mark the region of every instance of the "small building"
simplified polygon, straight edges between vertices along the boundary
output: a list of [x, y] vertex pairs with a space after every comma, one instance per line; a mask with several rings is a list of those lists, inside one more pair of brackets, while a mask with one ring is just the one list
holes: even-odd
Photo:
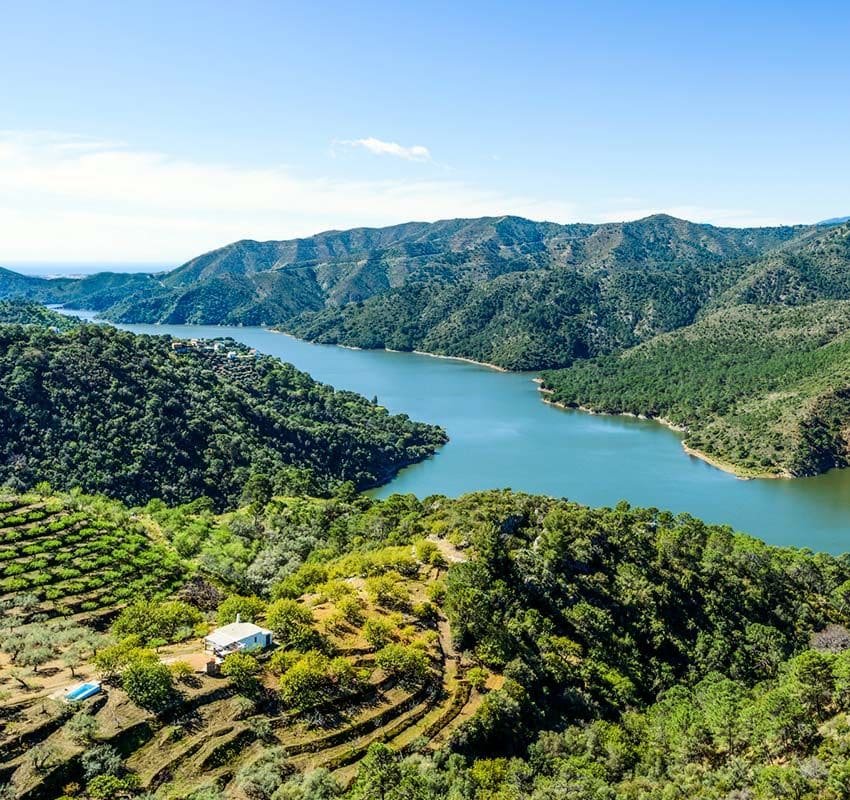
[[205, 637], [205, 651], [212, 651], [216, 657], [223, 658], [232, 653], [264, 649], [272, 645], [272, 632], [249, 622], [241, 622], [237, 616], [237, 621], [219, 628]]

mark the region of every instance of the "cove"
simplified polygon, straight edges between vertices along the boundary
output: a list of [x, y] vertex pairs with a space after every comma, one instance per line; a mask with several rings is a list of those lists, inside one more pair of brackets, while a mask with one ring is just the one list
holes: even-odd
[[[175, 325], [119, 325], [135, 333], [211, 338], [227, 336], [288, 362], [337, 388], [353, 390], [377, 401], [391, 411], [445, 427], [451, 440], [435, 457], [403, 470], [392, 482], [372, 492], [377, 497], [410, 492], [422, 498], [435, 493], [455, 496], [480, 489], [501, 488], [565, 497], [589, 505], [614, 505], [619, 501], [689, 513], [708, 522], [726, 524], [773, 544], [805, 547], [837, 554], [850, 550], [850, 470], [835, 470], [817, 477], [789, 480], [740, 480], [684, 453], [680, 435], [655, 422], [626, 417], [609, 417], [556, 408], [541, 401], [532, 374], [505, 373], [471, 363], [408, 353], [367, 351], [312, 344], [260, 328]], [[67, 312], [89, 317], [88, 312]]]

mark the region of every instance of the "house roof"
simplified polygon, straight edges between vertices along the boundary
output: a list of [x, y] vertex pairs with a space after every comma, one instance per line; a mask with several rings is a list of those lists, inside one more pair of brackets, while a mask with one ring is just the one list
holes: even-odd
[[260, 627], [252, 623], [246, 622], [235, 622], [219, 628], [205, 637], [205, 640], [215, 645], [224, 646], [240, 641], [258, 634], [271, 634], [271, 631]]

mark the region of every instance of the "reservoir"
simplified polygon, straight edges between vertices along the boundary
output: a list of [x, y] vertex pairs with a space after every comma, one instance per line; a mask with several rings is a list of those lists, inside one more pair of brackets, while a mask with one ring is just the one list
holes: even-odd
[[510, 487], [515, 490], [564, 497], [589, 505], [613, 505], [620, 501], [688, 513], [713, 523], [727, 524], [773, 544], [798, 546], [835, 553], [850, 551], [850, 470], [836, 470], [818, 477], [788, 480], [741, 480], [683, 452], [680, 435], [656, 423], [633, 418], [601, 416], [559, 409], [541, 402], [532, 374], [502, 372], [467, 362], [407, 353], [357, 350], [309, 343], [259, 328], [173, 325], [120, 325], [136, 333], [212, 338], [227, 336], [295, 365], [323, 382], [373, 398], [394, 413], [404, 413], [417, 420], [438, 424], [447, 430], [451, 440], [433, 458], [404, 470], [390, 483], [373, 492], [377, 497], [410, 492], [422, 498], [435, 493], [455, 496], [475, 490]]

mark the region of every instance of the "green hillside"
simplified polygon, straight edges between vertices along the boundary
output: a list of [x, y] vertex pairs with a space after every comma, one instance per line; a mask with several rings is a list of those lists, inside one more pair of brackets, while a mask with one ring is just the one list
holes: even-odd
[[743, 475], [810, 475], [850, 463], [850, 301], [825, 301], [803, 306], [739, 306], [716, 312], [684, 329], [663, 335], [619, 355], [604, 356], [544, 374], [544, 383], [555, 402], [610, 413], [630, 413], [662, 418], [686, 429], [684, 444]]
[[823, 299], [850, 299], [850, 223], [809, 233], [749, 265], [740, 280], [717, 301], [718, 306], [745, 303], [761, 305], [800, 305]]
[[[847, 787], [850, 693], [850, 569], [846, 559], [773, 546], [690, 517], [628, 506], [594, 510], [564, 500], [494, 490], [450, 498], [279, 497], [219, 516], [204, 501], [170, 509], [159, 500], [131, 513], [98, 498], [6, 497], [0, 532], [36, 547], [3, 563], [26, 563], [21, 574], [64, 601], [60, 557], [78, 548], [106, 561], [75, 580], [94, 581], [93, 598], [112, 575], [124, 608], [96, 628], [93, 614], [38, 622], [40, 601], [12, 595], [0, 631], [0, 688], [9, 702], [0, 731], [0, 785], [9, 797], [43, 800], [60, 796], [219, 800], [439, 800], [544, 800], [567, 797], [596, 800], [842, 798]], [[265, 652], [240, 650], [225, 657], [216, 676], [198, 667], [211, 657], [200, 638], [237, 617], [271, 629], [275, 644]], [[181, 551], [184, 580], [169, 598], [152, 600], [178, 573], [130, 598], [124, 577], [142, 564], [177, 563], [174, 550]], [[99, 695], [70, 707], [47, 696], [81, 680], [103, 680]]]
[[[569, 364], [572, 360], [639, 343], [658, 333], [691, 323], [700, 309], [742, 277], [742, 264], [813, 230], [807, 226], [745, 229], [717, 228], [659, 215], [628, 223], [556, 225], [509, 217], [404, 224], [387, 228], [333, 231], [302, 239], [278, 242], [241, 241], [201, 256], [168, 273], [153, 276], [101, 275], [75, 281], [45, 281], [30, 293], [44, 301], [94, 308], [115, 321], [142, 322], [275, 325], [310, 340], [368, 347], [386, 347], [467, 357], [517, 369], [534, 369]], [[14, 294], [14, 287], [0, 277], [0, 296]]]
[[317, 383], [304, 373], [271, 357], [256, 357], [234, 342], [224, 342], [216, 353], [211, 342], [177, 348], [169, 337], [136, 336], [105, 326], [81, 325], [63, 334], [31, 326], [0, 326], [0, 483], [25, 489], [44, 479], [59, 489], [81, 488], [140, 504], [155, 496], [176, 503], [206, 494], [220, 506], [236, 503], [250, 475], [262, 475], [273, 487], [300, 486], [321, 494], [348, 480], [360, 488], [384, 482], [401, 467], [429, 456], [447, 439], [440, 428], [411, 422], [405, 415], [394, 416], [360, 396]]
[[48, 327], [58, 331], [65, 331], [73, 329], [80, 324], [78, 320], [51, 310], [40, 304], [20, 299], [0, 300], [0, 324], [36, 325], [42, 327]]

